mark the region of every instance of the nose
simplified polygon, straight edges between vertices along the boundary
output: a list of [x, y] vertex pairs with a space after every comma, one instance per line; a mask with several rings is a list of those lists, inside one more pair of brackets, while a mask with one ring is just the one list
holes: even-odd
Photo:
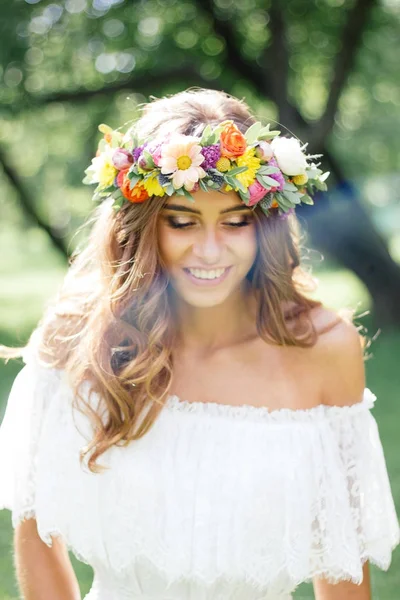
[[217, 233], [212, 227], [201, 232], [198, 239], [196, 241], [193, 246], [193, 253], [195, 256], [206, 264], [216, 264], [220, 262], [223, 245], [219, 238]]

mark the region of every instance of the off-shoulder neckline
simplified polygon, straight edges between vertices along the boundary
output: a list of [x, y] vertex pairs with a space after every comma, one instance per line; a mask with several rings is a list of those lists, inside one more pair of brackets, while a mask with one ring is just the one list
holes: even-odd
[[249, 404], [233, 405], [215, 402], [190, 401], [183, 399], [176, 395], [168, 395], [165, 406], [170, 412], [190, 415], [211, 416], [279, 422], [291, 421], [293, 422], [314, 420], [320, 418], [345, 416], [351, 413], [356, 413], [363, 410], [373, 408], [377, 396], [370, 389], [365, 387], [362, 400], [353, 404], [341, 406], [320, 404], [310, 408], [301, 409], [283, 408], [271, 410], [265, 406], [257, 406]]

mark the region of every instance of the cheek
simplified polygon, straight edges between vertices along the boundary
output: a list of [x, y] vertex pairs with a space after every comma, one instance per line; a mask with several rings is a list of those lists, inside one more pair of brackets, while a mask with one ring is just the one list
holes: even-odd
[[243, 262], [253, 262], [256, 256], [258, 246], [255, 226], [250, 226], [243, 231], [242, 231], [240, 236], [235, 239], [232, 246], [235, 250], [235, 254], [241, 258]]
[[184, 252], [187, 245], [184, 241], [183, 237], [170, 228], [164, 225], [160, 225], [158, 229], [159, 251], [167, 267], [174, 265], [177, 262]]

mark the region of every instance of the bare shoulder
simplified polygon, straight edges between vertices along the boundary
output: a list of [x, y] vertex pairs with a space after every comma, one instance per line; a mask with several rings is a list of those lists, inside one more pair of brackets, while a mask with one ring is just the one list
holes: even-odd
[[351, 320], [331, 309], [321, 306], [312, 310], [310, 315], [318, 335], [318, 339], [314, 351], [314, 363], [317, 367], [320, 381], [323, 403], [331, 405], [347, 405], [355, 403], [361, 400], [365, 386], [365, 372], [362, 339], [356, 327]]

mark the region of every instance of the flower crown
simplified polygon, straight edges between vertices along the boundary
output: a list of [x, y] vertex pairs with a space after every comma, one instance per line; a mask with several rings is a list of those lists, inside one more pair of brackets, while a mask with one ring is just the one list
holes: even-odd
[[181, 195], [194, 200], [191, 192], [216, 190], [223, 191], [236, 190], [245, 205], [255, 207], [258, 203], [268, 217], [276, 208], [282, 217], [294, 211], [295, 206], [301, 203], [314, 204], [311, 195], [315, 190], [327, 190], [325, 181], [330, 172], [323, 173], [312, 160], [322, 155], [306, 155], [304, 151], [307, 145], [302, 146], [297, 138], [280, 137], [280, 131], [271, 131], [270, 126], [255, 122], [243, 135], [232, 120], [226, 120], [213, 128], [208, 124], [200, 137], [178, 134], [172, 134], [161, 139], [139, 140], [134, 132], [123, 133], [103, 124], [98, 129], [105, 135], [99, 143], [97, 154], [86, 171], [85, 184], [98, 184], [93, 197], [94, 201], [101, 201], [106, 197], [112, 197], [114, 209], [118, 210], [126, 202], [141, 203], [154, 196]]

